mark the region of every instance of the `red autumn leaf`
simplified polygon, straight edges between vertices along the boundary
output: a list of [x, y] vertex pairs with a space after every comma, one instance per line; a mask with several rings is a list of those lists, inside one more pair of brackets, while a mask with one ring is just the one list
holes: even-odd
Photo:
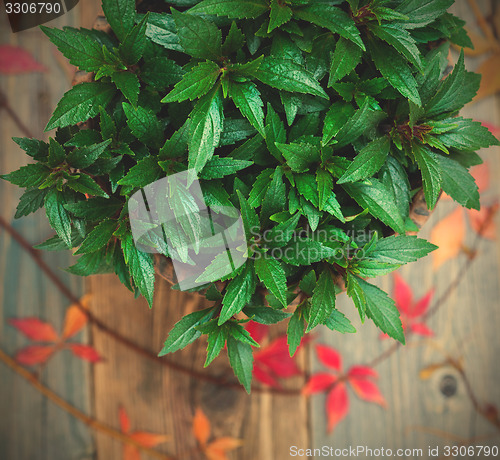
[[152, 448], [158, 445], [168, 441], [170, 437], [166, 435], [154, 434], [153, 433], [137, 431], [131, 434], [130, 433], [130, 437], [143, 446], [148, 448]]
[[324, 345], [318, 344], [316, 347], [316, 351], [318, 358], [322, 364], [327, 367], [331, 368], [340, 372], [342, 369], [342, 359], [339, 353], [335, 350], [330, 347]]
[[371, 378], [378, 378], [378, 374], [376, 370], [368, 366], [356, 365], [357, 366], [353, 366], [349, 369], [348, 376], [350, 378], [362, 379]]
[[261, 383], [275, 388], [281, 388], [281, 384], [272, 376], [270, 375], [269, 370], [261, 366], [258, 362], [254, 362], [253, 375], [254, 378]]
[[477, 165], [473, 167], [470, 171], [475, 180], [477, 187], [478, 185], [479, 193], [481, 194], [489, 188], [490, 184], [490, 168], [488, 163], [484, 162], [483, 164]]
[[349, 410], [349, 403], [346, 385], [342, 382], [338, 382], [328, 394], [326, 403], [326, 407], [328, 423], [328, 432], [332, 432], [339, 422], [345, 418]]
[[307, 395], [315, 394], [317, 393], [326, 391], [329, 388], [337, 381], [337, 377], [335, 375], [327, 373], [317, 373], [312, 376], [306, 384], [302, 390], [302, 394]]
[[97, 362], [102, 361], [101, 357], [98, 353], [92, 346], [74, 343], [67, 344], [74, 355], [86, 361], [93, 363]]
[[250, 335], [256, 342], [260, 344], [268, 334], [268, 332], [269, 326], [258, 323], [254, 321], [251, 321], [247, 323], [245, 328]]
[[134, 446], [129, 444], [127, 444], [123, 446], [123, 460], [141, 460], [140, 453], [138, 449]]
[[209, 460], [227, 460], [227, 453], [241, 446], [242, 445], [242, 441], [238, 439], [230, 437], [222, 437], [215, 440], [208, 445], [204, 451], [206, 455]]
[[424, 323], [417, 323], [410, 325], [410, 330], [415, 334], [423, 336], [427, 336], [429, 337], [434, 336], [434, 332]]
[[387, 405], [384, 398], [380, 392], [377, 385], [373, 381], [369, 379], [350, 378], [349, 381], [353, 389], [358, 396], [360, 398], [366, 401], [379, 404], [384, 407]]
[[9, 324], [10, 324], [31, 340], [41, 342], [54, 342], [58, 341], [58, 336], [52, 325], [37, 318], [33, 317], [21, 318], [23, 319], [13, 318], [8, 320]]
[[399, 312], [407, 312], [410, 308], [413, 303], [413, 295], [412, 291], [410, 287], [403, 279], [398, 273], [394, 273], [394, 281], [393, 296], [395, 303], [398, 308]]
[[68, 309], [66, 313], [65, 321], [63, 331], [63, 338], [66, 339], [71, 337], [78, 333], [85, 325], [88, 321], [88, 319], [84, 312], [81, 311], [78, 306], [72, 304]]
[[201, 408], [197, 408], [193, 420], [193, 433], [195, 437], [201, 446], [205, 446], [207, 443], [210, 436], [211, 426], [210, 422], [204, 413]]
[[29, 52], [22, 48], [15, 46], [5, 44], [0, 46], [0, 74], [10, 75], [37, 72], [46, 72], [48, 68], [37, 62]]
[[430, 241], [434, 244], [438, 246], [438, 249], [432, 252], [433, 262], [433, 269], [436, 270], [447, 261], [458, 256], [462, 249], [466, 231], [463, 210], [458, 206], [454, 211], [442, 220], [432, 229]]
[[482, 237], [491, 240], [495, 240], [497, 236], [497, 231], [494, 217], [500, 207], [499, 203], [495, 203], [490, 206], [482, 206], [480, 210], [467, 210], [469, 221], [473, 230]]
[[42, 364], [46, 362], [55, 351], [55, 346], [50, 346], [32, 345], [22, 349], [18, 351], [15, 357], [16, 361], [21, 364], [26, 366], [30, 366], [38, 364]]
[[130, 421], [128, 415], [123, 407], [119, 407], [119, 411], [120, 428], [123, 434], [128, 434], [130, 430]]
[[288, 347], [286, 334], [275, 339], [268, 346], [261, 349], [255, 353], [254, 357], [257, 362], [267, 368], [278, 377], [283, 378], [288, 378], [300, 374], [300, 371], [296, 364], [294, 359], [290, 357]]

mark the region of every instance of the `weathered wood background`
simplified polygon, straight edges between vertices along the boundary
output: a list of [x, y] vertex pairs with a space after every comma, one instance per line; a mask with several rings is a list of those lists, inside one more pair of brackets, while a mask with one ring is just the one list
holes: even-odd
[[[325, 398], [321, 394], [306, 401], [305, 397], [254, 392], [250, 397], [241, 391], [190, 376], [141, 357], [93, 327], [78, 338], [93, 344], [107, 360], [91, 367], [62, 351], [41, 373], [42, 382], [83, 411], [115, 428], [119, 428], [118, 409], [124, 406], [131, 420], [132, 429], [172, 435], [171, 441], [158, 446], [157, 450], [185, 459], [203, 458], [197, 451], [191, 427], [194, 410], [200, 406], [212, 422], [213, 435], [242, 438], [245, 444], [229, 457], [240, 460], [280, 460], [289, 457], [289, 446], [316, 447], [422, 448], [426, 459], [428, 447], [463, 443], [500, 445], [499, 431], [475, 411], [460, 377], [455, 369], [443, 366], [424, 381], [419, 378], [419, 370], [444, 360], [444, 354], [463, 359], [465, 371], [480, 404], [491, 403], [500, 407], [500, 342], [497, 331], [500, 326], [500, 245], [484, 240], [472, 268], [428, 325], [437, 333], [433, 341], [414, 340], [376, 367], [380, 375], [379, 386], [388, 403], [387, 409], [361, 401], [350, 392], [350, 413], [331, 435], [326, 435]], [[59, 409], [5, 367], [0, 364], [0, 458], [11, 460], [122, 459], [122, 443], [92, 430]], [[105, 323], [144, 348], [157, 353], [171, 327], [184, 313], [201, 307], [199, 298], [171, 291], [165, 283], [159, 282], [153, 310], [149, 310], [143, 299], [136, 300], [111, 276], [92, 277], [84, 288], [82, 281], [59, 271], [64, 282], [78, 295], [86, 291], [93, 293], [92, 312]], [[68, 303], [32, 261], [5, 232], [0, 231], [0, 347], [12, 355], [28, 342], [6, 322], [11, 317], [39, 316], [60, 328]], [[71, 71], [37, 28], [12, 35], [3, 10], [0, 14], [0, 42], [23, 46], [50, 69], [48, 73], [10, 77], [0, 76], [0, 86], [34, 136], [44, 136], [42, 130], [61, 95], [69, 88]], [[345, 367], [370, 361], [392, 345], [387, 341], [379, 341], [376, 328], [366, 323], [355, 335], [343, 336], [324, 330], [315, 338], [318, 343], [329, 344], [341, 352]], [[417, 298], [434, 286], [437, 299], [448, 287], [465, 261], [464, 255], [433, 272], [430, 258], [400, 270], [410, 284]], [[0, 174], [26, 164], [27, 158], [9, 138], [23, 135], [5, 114], [0, 110]], [[226, 359], [224, 355], [203, 371], [204, 347], [200, 342], [175, 355], [173, 360], [207, 375], [226, 375]], [[98, 0], [86, 0], [50, 25], [91, 26], [100, 6]], [[12, 222], [15, 228], [34, 244], [51, 235], [43, 213]], [[464, 115], [500, 125], [498, 99], [493, 97], [468, 107]], [[12, 221], [19, 194], [19, 189], [0, 181], [1, 216]], [[312, 350], [302, 352], [300, 363], [306, 375], [285, 382], [288, 388], [301, 388], [307, 376], [321, 369]], [[499, 148], [493, 148], [483, 154], [490, 166], [491, 184], [487, 195], [500, 196]], [[442, 201], [421, 235], [429, 238], [432, 226], [454, 209], [453, 203]], [[457, 0], [455, 11], [477, 29], [467, 0]], [[68, 266], [70, 254], [44, 254], [51, 267]], [[457, 383], [456, 392], [447, 398], [441, 390], [444, 382]], [[353, 313], [352, 304], [344, 296], [339, 300], [340, 310]], [[478, 1], [486, 15], [491, 12], [496, 0]], [[473, 70], [485, 57], [467, 59], [467, 65]], [[380, 282], [387, 291], [393, 289], [390, 276]]]

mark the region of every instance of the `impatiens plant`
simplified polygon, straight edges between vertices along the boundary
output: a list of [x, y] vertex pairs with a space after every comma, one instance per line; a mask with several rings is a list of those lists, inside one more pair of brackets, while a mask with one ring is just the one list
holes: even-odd
[[[79, 259], [68, 271], [80, 275], [114, 272], [130, 290], [153, 302], [156, 260], [167, 259], [190, 263], [192, 252], [172, 252], [161, 238], [149, 241], [157, 256], [142, 251], [134, 242], [127, 208], [131, 195], [157, 180], [189, 169], [199, 180], [208, 207], [235, 207], [241, 212], [247, 243], [241, 250], [247, 261], [231, 273], [198, 288], [215, 305], [182, 318], [170, 333], [161, 355], [179, 350], [203, 335], [208, 335], [207, 366], [225, 347], [238, 380], [250, 391], [253, 363], [252, 348], [259, 345], [241, 324], [250, 320], [267, 325], [288, 320], [288, 350], [294, 355], [305, 333], [322, 324], [340, 333], [355, 332], [350, 322], [335, 306], [336, 295], [345, 286], [363, 322], [367, 316], [387, 335], [405, 342], [398, 310], [388, 295], [365, 279], [385, 274], [428, 254], [435, 246], [406, 232], [418, 230], [410, 218], [410, 200], [422, 189], [429, 209], [433, 209], [442, 190], [464, 207], [479, 209], [479, 193], [468, 168], [481, 162], [475, 150], [499, 143], [482, 124], [458, 116], [458, 111], [476, 95], [481, 77], [465, 70], [463, 52], [450, 74], [448, 58], [450, 42], [462, 47], [471, 46], [462, 21], [446, 11], [454, 0], [186, 0], [138, 2], [138, 13], [134, 0], [103, 0], [103, 10], [112, 29], [108, 32], [67, 27], [61, 30], [42, 27], [45, 33], [71, 63], [92, 76], [65, 93], [45, 128], [56, 133], [48, 140], [14, 139], [35, 162], [2, 177], [25, 189], [15, 217], [25, 216], [43, 207], [57, 235], [37, 247], [50, 250], [76, 248]], [[187, 193], [170, 200], [168, 205], [194, 212], [198, 207]], [[178, 232], [196, 235], [197, 218], [179, 221]]]

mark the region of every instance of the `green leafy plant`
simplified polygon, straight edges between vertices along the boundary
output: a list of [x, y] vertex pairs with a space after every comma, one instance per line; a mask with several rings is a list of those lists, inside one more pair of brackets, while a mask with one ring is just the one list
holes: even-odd
[[[49, 250], [76, 248], [80, 259], [67, 271], [84, 276], [113, 271], [130, 290], [153, 302], [155, 271], [153, 255], [142, 252], [134, 245], [126, 202], [135, 191], [161, 178], [188, 169], [196, 170], [208, 206], [234, 206], [241, 211], [248, 242], [246, 263], [224, 279], [199, 289], [215, 306], [184, 316], [171, 330], [160, 356], [181, 349], [203, 335], [208, 335], [207, 365], [227, 346], [229, 361], [240, 382], [250, 391], [255, 342], [242, 325], [250, 319], [267, 325], [288, 319], [288, 345], [293, 355], [305, 334], [320, 324], [340, 333], [356, 332], [348, 319], [334, 305], [343, 284], [363, 321], [368, 317], [386, 334], [404, 343], [403, 327], [393, 300], [366, 279], [386, 274], [429, 253], [435, 246], [407, 233], [418, 229], [408, 216], [411, 199], [422, 188], [430, 210], [435, 206], [442, 189], [464, 207], [479, 209], [479, 192], [468, 168], [481, 162], [475, 150], [499, 143], [482, 124], [458, 116], [458, 111], [476, 95], [481, 77], [465, 70], [463, 52], [452, 72], [447, 77], [449, 45], [472, 46], [460, 20], [446, 11], [454, 0], [194, 0], [158, 1], [156, 11], [137, 11], [134, 0], [103, 0], [103, 9], [113, 32], [70, 28], [60, 30], [43, 27], [44, 32], [74, 66], [94, 74], [93, 81], [76, 85], [63, 96], [45, 129], [57, 131], [49, 142], [33, 139], [14, 139], [35, 162], [2, 177], [25, 189], [17, 209], [17, 219], [43, 207], [57, 235], [37, 247]], [[158, 243], [157, 251], [171, 258], [165, 246]]]

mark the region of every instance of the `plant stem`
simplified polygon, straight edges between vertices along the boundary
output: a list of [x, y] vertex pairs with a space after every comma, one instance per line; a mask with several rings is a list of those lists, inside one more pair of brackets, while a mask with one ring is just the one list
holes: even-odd
[[33, 138], [34, 136], [29, 129], [21, 120], [18, 116], [16, 112], [11, 107], [7, 97], [4, 92], [0, 90], [0, 109], [4, 109], [20, 130], [26, 137]]
[[129, 436], [107, 425], [96, 420], [82, 412], [64, 400], [47, 387], [42, 384], [36, 376], [22, 367], [13, 359], [0, 349], [0, 362], [2, 362], [17, 374], [26, 380], [44, 396], [65, 411], [91, 428], [97, 431], [105, 434], [121, 442], [132, 445], [152, 457], [162, 460], [173, 460], [173, 457], [161, 453], [153, 449], [148, 448], [139, 443]]

